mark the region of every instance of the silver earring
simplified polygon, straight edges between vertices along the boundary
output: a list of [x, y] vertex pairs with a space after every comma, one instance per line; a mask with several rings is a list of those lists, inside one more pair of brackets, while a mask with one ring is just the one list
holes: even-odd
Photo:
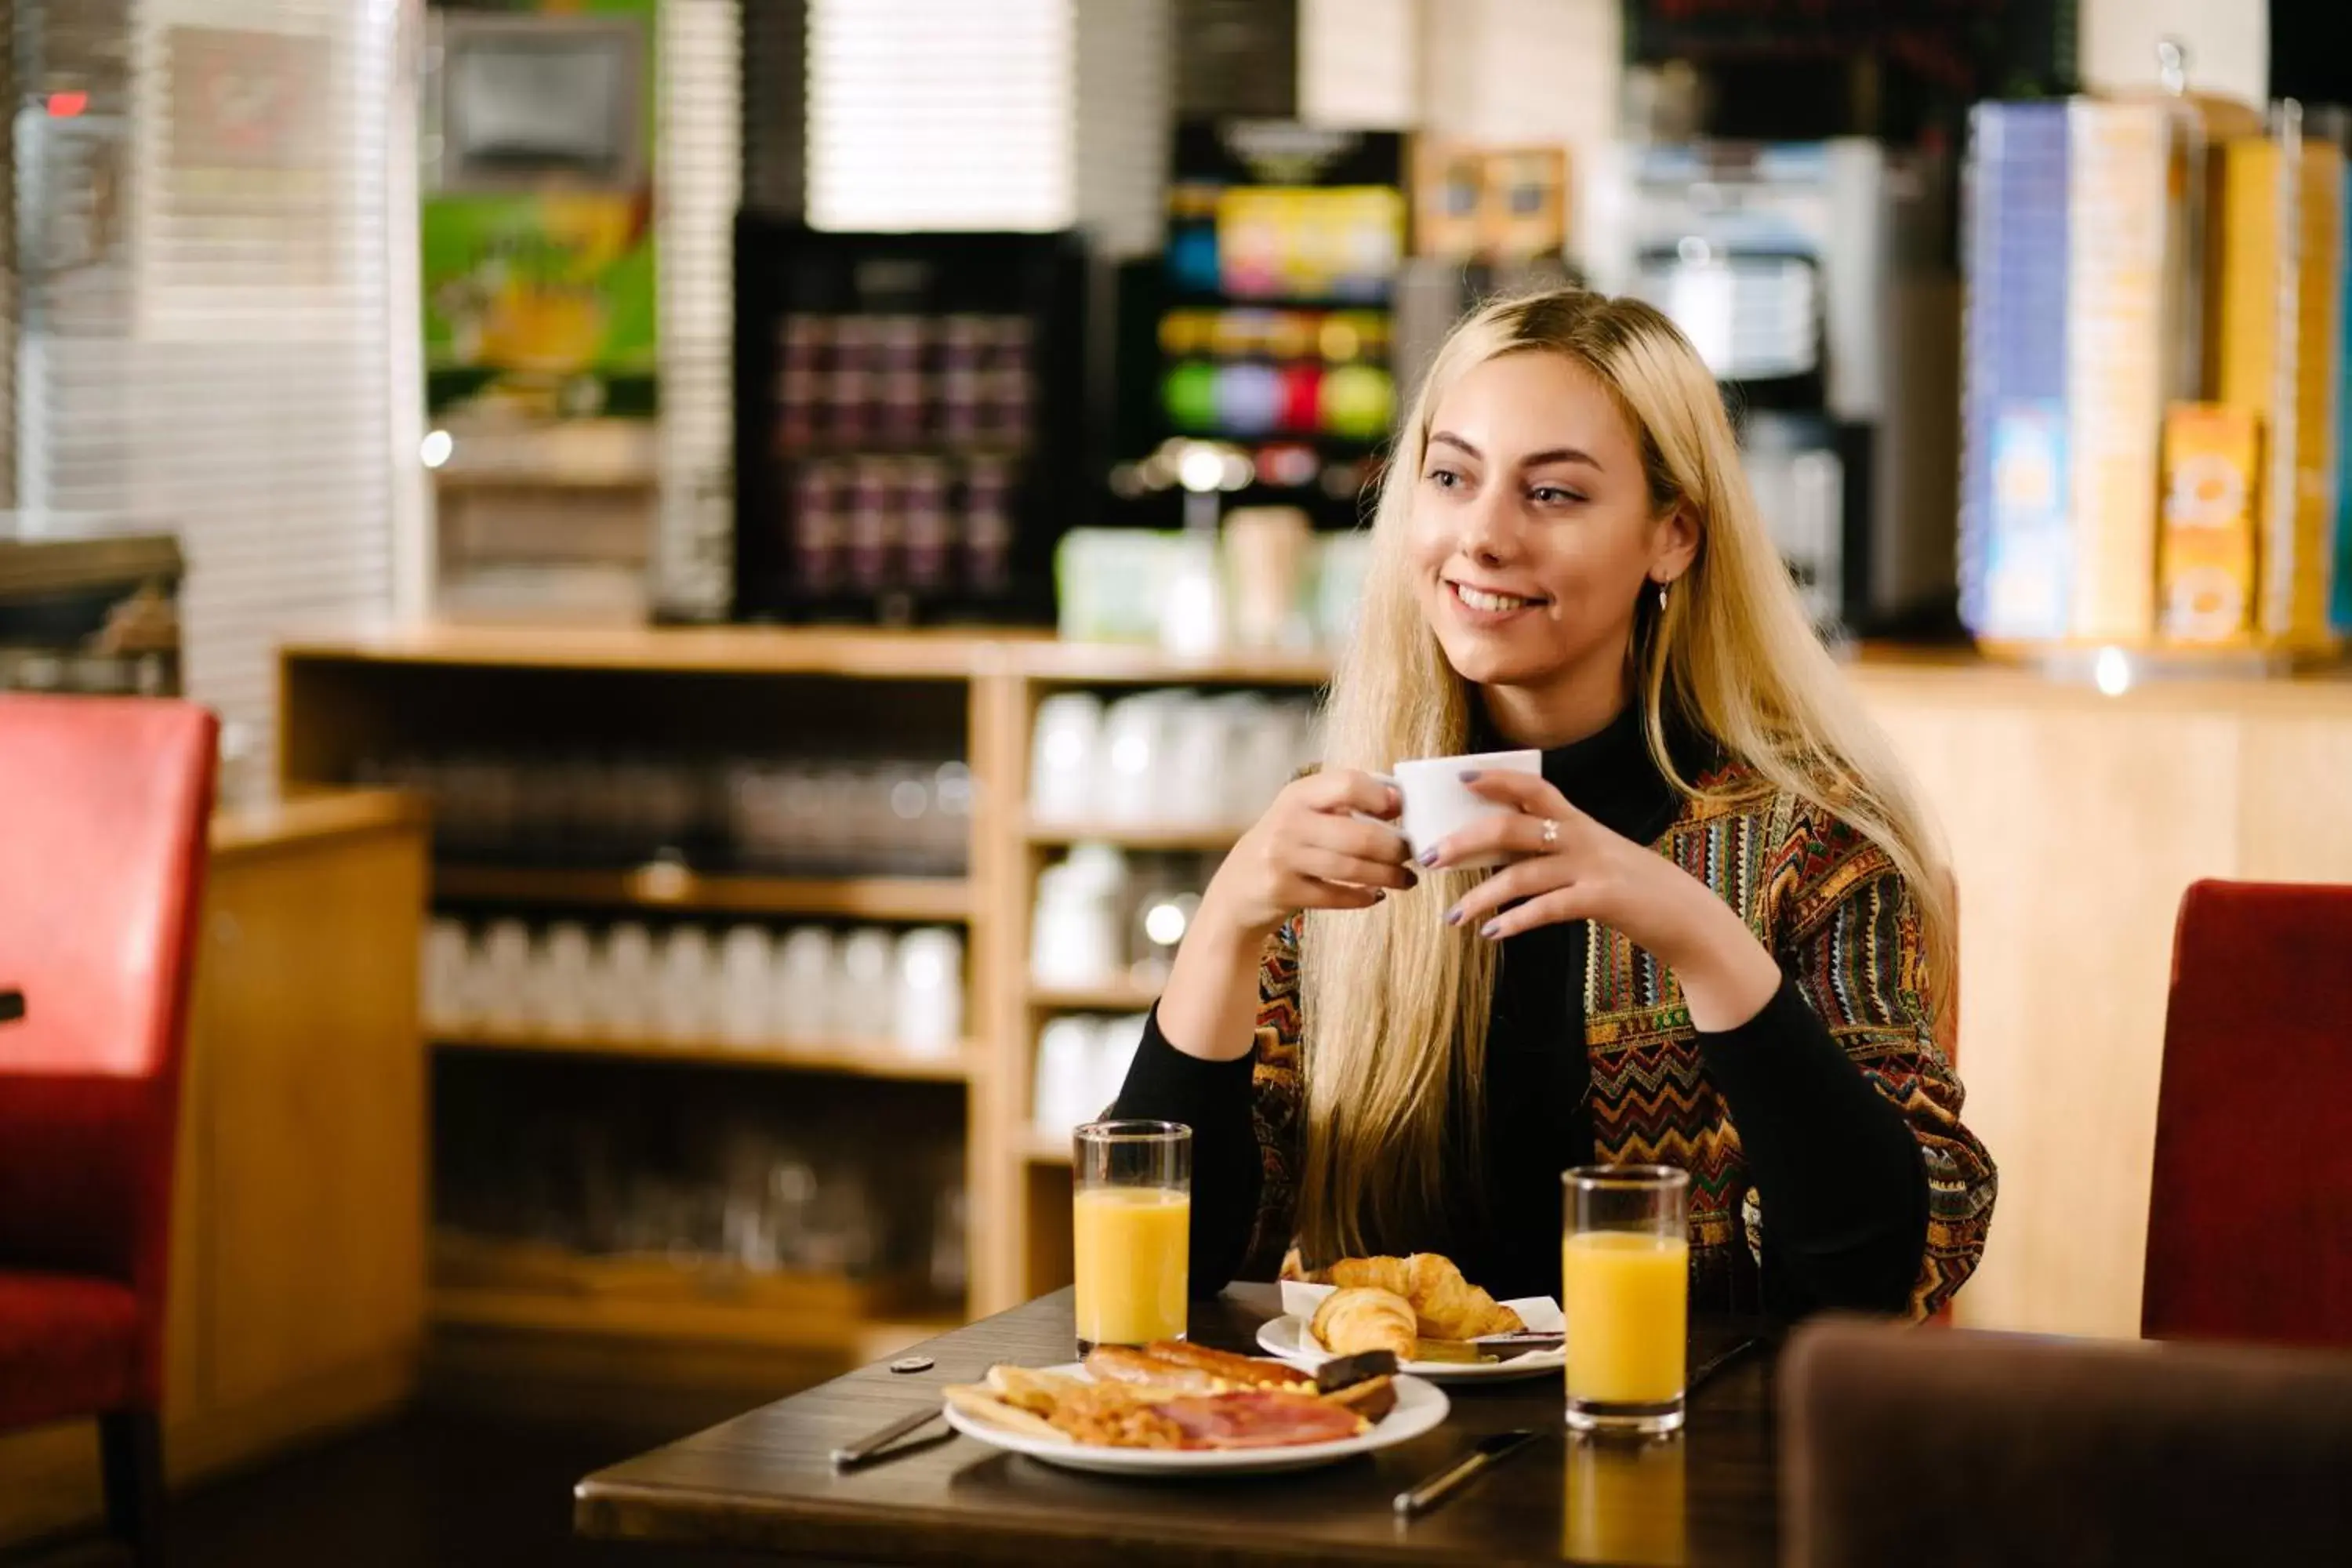
[[1667, 609], [1668, 590], [1666, 582], [1660, 582], [1657, 585], [1656, 600], [1659, 611], [1663, 613]]

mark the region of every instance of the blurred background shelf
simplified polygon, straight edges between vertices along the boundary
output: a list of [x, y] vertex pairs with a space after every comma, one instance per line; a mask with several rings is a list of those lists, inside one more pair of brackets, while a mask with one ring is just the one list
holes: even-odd
[[960, 632], [853, 627], [787, 628], [757, 626], [549, 626], [442, 622], [418, 625], [384, 625], [359, 634], [291, 637], [283, 646], [284, 658], [300, 674], [353, 664], [687, 673], [837, 676], [857, 679], [961, 680], [998, 659], [1007, 638]]
[[951, 1055], [930, 1059], [910, 1057], [882, 1042], [861, 1045], [745, 1047], [712, 1042], [682, 1045], [656, 1040], [607, 1039], [470, 1031], [436, 1036], [433, 1045], [442, 1050], [544, 1054], [566, 1058], [594, 1058], [826, 1074], [911, 1081], [965, 1082], [972, 1076], [971, 1065], [979, 1059], [976, 1048], [965, 1043]]
[[434, 868], [434, 889], [436, 899], [526, 904], [558, 904], [924, 922], [967, 921], [973, 905], [971, 883], [961, 878], [792, 878], [701, 872], [661, 863], [628, 869], [541, 868], [443, 863]]
[[1128, 1014], [1149, 1011], [1158, 999], [1160, 988], [1123, 982], [1112, 982], [1089, 986], [1031, 985], [1027, 998], [1034, 1008], [1053, 1011], [1081, 1011]]
[[428, 1315], [436, 1327], [587, 1336], [657, 1343], [687, 1342], [767, 1350], [824, 1353], [851, 1365], [866, 1364], [959, 1326], [965, 1321], [962, 1312], [943, 1310], [927, 1317], [836, 1318], [822, 1312], [782, 1312], [757, 1300], [661, 1301], [581, 1298], [538, 1291], [436, 1286], [428, 1297]]
[[444, 1233], [434, 1239], [435, 1277], [427, 1310], [436, 1326], [559, 1333], [655, 1342], [686, 1341], [866, 1358], [872, 1345], [900, 1346], [960, 1322], [962, 1315], [929, 1300], [905, 1282], [790, 1272], [762, 1273], [720, 1264], [680, 1264], [660, 1256], [589, 1257], [544, 1242], [499, 1240]]
[[1152, 646], [1038, 640], [1018, 649], [1020, 672], [1041, 683], [1080, 685], [1223, 685], [1315, 688], [1328, 683], [1333, 669], [1328, 651], [1231, 650], [1208, 658], [1183, 658]]
[[587, 1255], [553, 1243], [440, 1230], [433, 1237], [431, 1312], [436, 1321], [467, 1326], [729, 1340], [788, 1348], [828, 1348], [851, 1342], [869, 1327], [895, 1324], [901, 1333], [952, 1320], [910, 1281], [883, 1278], [858, 1280], [836, 1274], [747, 1269], [719, 1260], [683, 1262], [660, 1254]]
[[1024, 1162], [1036, 1165], [1069, 1164], [1072, 1159], [1072, 1133], [1066, 1131], [1062, 1131], [1029, 1125], [1021, 1129], [1015, 1141]]
[[1085, 842], [1108, 843], [1125, 849], [1145, 852], [1186, 853], [1221, 853], [1230, 849], [1247, 826], [1205, 826], [1059, 822], [1028, 824], [1024, 832], [1028, 844], [1042, 847], [1064, 847]]
[[428, 1313], [437, 1326], [516, 1330], [661, 1341], [688, 1340], [802, 1351], [835, 1351], [852, 1343], [857, 1325], [823, 1313], [781, 1313], [756, 1300], [656, 1300], [571, 1296], [549, 1291], [436, 1286], [429, 1294]]

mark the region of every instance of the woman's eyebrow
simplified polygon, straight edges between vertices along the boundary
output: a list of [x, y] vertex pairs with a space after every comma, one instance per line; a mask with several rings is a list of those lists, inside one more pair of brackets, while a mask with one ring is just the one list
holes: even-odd
[[[1561, 447], [1531, 453], [1520, 459], [1518, 466], [1524, 469], [1556, 463], [1580, 464], [1604, 472], [1604, 466], [1596, 458], [1581, 449], [1571, 447]], [[1433, 446], [1441, 444], [1454, 447], [1474, 460], [1481, 460], [1485, 456], [1475, 445], [1449, 431], [1433, 431], [1428, 438], [1428, 444]]]
[[1564, 446], [1530, 454], [1522, 459], [1519, 466], [1525, 469], [1555, 463], [1578, 464], [1591, 468], [1597, 471], [1605, 471], [1600, 461], [1581, 449]]

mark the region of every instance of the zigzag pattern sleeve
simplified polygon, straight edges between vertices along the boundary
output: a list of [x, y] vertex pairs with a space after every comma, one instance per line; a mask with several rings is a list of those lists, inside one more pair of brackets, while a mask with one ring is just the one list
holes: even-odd
[[1803, 998], [1874, 1089], [1900, 1112], [1919, 1146], [1927, 1181], [1927, 1220], [1923, 1261], [1911, 1294], [1911, 1312], [1923, 1318], [1945, 1303], [1980, 1261], [1997, 1193], [1997, 1171], [1989, 1152], [1960, 1121], [1965, 1091], [1935, 1037], [1926, 990], [1929, 979], [1919, 911], [1904, 880], [1884, 850], [1851, 826], [1818, 812], [1800, 811], [1791, 836], [1776, 857], [1769, 898], [1779, 910], [1776, 948]]
[[1252, 1121], [1262, 1169], [1255, 1221], [1242, 1270], [1243, 1278], [1275, 1279], [1295, 1234], [1297, 1184], [1304, 1149], [1304, 1074], [1297, 919], [1294, 916], [1269, 939], [1260, 965], [1260, 1000], [1253, 1054]]

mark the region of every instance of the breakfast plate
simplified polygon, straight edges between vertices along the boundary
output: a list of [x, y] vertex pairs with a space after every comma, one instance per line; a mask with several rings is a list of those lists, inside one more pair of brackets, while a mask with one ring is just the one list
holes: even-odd
[[[1065, 1468], [1125, 1476], [1224, 1476], [1275, 1473], [1319, 1467], [1403, 1443], [1429, 1432], [1444, 1421], [1450, 1407], [1445, 1393], [1420, 1378], [1400, 1376], [1393, 1378], [1394, 1405], [1365, 1432], [1349, 1437], [1282, 1446], [1200, 1449], [1116, 1447], [1055, 1437], [1014, 1428], [949, 1402], [943, 1414], [950, 1427], [977, 1442]], [[1096, 1383], [1082, 1363], [1041, 1369], [1047, 1375]]]
[[[1408, 1378], [1433, 1383], [1457, 1383], [1511, 1380], [1547, 1373], [1559, 1373], [1566, 1364], [1563, 1349], [1531, 1349], [1514, 1355], [1504, 1346], [1496, 1352], [1504, 1358], [1494, 1362], [1465, 1363], [1406, 1359], [1399, 1362], [1399, 1371]], [[1330, 1352], [1316, 1342], [1304, 1317], [1287, 1313], [1262, 1324], [1255, 1337], [1260, 1349], [1289, 1364], [1309, 1371], [1333, 1358]]]
[[[1329, 1286], [1285, 1279], [1281, 1287], [1285, 1313], [1262, 1324], [1255, 1338], [1262, 1351], [1287, 1363], [1309, 1372], [1333, 1358], [1335, 1353], [1317, 1340], [1310, 1326], [1318, 1307], [1333, 1290]], [[1397, 1363], [1400, 1373], [1432, 1383], [1505, 1381], [1561, 1372], [1565, 1364], [1565, 1351], [1555, 1344], [1537, 1349], [1503, 1344], [1492, 1346], [1493, 1362], [1442, 1361], [1403, 1357]], [[1558, 1302], [1551, 1298], [1526, 1298], [1502, 1303], [1515, 1311], [1528, 1331], [1556, 1334], [1565, 1323]]]

